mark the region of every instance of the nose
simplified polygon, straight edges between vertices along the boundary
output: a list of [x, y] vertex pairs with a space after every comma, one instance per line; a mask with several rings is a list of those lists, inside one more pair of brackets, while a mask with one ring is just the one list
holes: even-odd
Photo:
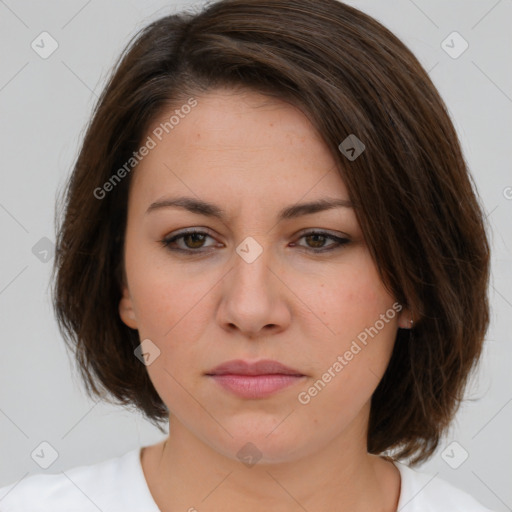
[[234, 254], [233, 267], [223, 279], [221, 302], [218, 312], [218, 320], [223, 328], [230, 331], [238, 329], [241, 333], [250, 338], [281, 332], [289, 326], [291, 315], [289, 298], [292, 294], [283, 281], [283, 270], [269, 248], [264, 248], [256, 259], [247, 258], [243, 252]]

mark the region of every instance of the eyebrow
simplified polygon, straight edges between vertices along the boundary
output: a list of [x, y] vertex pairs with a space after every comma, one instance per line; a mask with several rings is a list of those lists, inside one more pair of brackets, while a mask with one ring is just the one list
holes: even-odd
[[[152, 203], [147, 209], [146, 214], [163, 208], [176, 207], [185, 209], [193, 213], [209, 217], [214, 217], [223, 221], [227, 218], [226, 211], [217, 205], [192, 197], [179, 197], [175, 198], [167, 198]], [[323, 198], [312, 202], [292, 205], [284, 208], [278, 213], [278, 220], [285, 220], [332, 209], [341, 207], [348, 208], [355, 207], [351, 201], [344, 199]]]

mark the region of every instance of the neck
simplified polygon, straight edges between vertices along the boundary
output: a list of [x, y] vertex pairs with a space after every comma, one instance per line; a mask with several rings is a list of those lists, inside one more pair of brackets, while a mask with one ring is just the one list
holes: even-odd
[[[204, 512], [216, 510], [254, 512], [264, 509], [280, 512], [335, 510], [342, 512], [359, 512], [370, 510], [377, 512], [396, 512], [400, 491], [400, 477], [398, 469], [383, 458], [366, 453], [366, 437], [355, 438], [350, 435], [341, 435], [328, 444], [306, 456], [289, 458], [279, 462], [265, 462], [263, 458], [253, 465], [246, 465], [236, 458], [223, 454], [204, 443], [182, 424], [171, 417], [169, 430], [171, 434], [165, 441], [145, 449], [142, 455], [142, 463], [147, 482], [154, 499], [162, 512], [174, 510], [199, 511]], [[354, 425], [354, 432], [361, 432], [360, 425]]]

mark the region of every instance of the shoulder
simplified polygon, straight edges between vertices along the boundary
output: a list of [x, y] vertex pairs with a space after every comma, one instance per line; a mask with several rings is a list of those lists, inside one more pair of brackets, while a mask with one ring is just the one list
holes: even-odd
[[138, 457], [141, 449], [136, 449], [118, 457], [112, 458], [96, 464], [80, 466], [54, 474], [37, 474], [26, 477], [5, 487], [0, 488], [0, 512], [97, 512], [101, 510], [105, 512], [112, 512], [134, 510], [141, 493], [143, 499], [147, 499], [139, 471], [140, 467]]
[[435, 475], [428, 473], [417, 471], [402, 463], [395, 461], [395, 464], [399, 470], [401, 475], [401, 490], [398, 507], [401, 512], [494, 512], [485, 507], [469, 494]]

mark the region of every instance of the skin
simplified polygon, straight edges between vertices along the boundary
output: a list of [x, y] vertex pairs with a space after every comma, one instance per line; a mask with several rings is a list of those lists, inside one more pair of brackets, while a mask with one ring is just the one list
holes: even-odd
[[[142, 467], [153, 498], [162, 511], [187, 510], [261, 511], [396, 511], [400, 490], [399, 470], [390, 462], [366, 452], [366, 439], [371, 397], [389, 363], [398, 327], [408, 328], [411, 316], [405, 307], [305, 406], [298, 401], [297, 395], [314, 384], [349, 347], [360, 332], [372, 325], [397, 302], [384, 287], [366, 245], [353, 208], [338, 208], [278, 222], [275, 216], [284, 207], [325, 197], [350, 199], [330, 153], [304, 114], [290, 104], [246, 90], [217, 89], [197, 98], [199, 104], [139, 163], [131, 183], [124, 259], [127, 281], [118, 310], [123, 321], [157, 346], [161, 354], [146, 367], [153, 385], [170, 411], [168, 439], [141, 450]], [[274, 359], [305, 374], [301, 381], [264, 399], [243, 399], [226, 391], [204, 373], [230, 359]], [[173, 207], [146, 212], [152, 202], [183, 194], [221, 205], [228, 217], [223, 221]], [[170, 251], [160, 240], [186, 228], [197, 228], [210, 236], [202, 238], [183, 237], [173, 245], [200, 253], [188, 255]], [[249, 264], [235, 250], [249, 235], [261, 246], [262, 254]], [[262, 458], [249, 468], [236, 455], [247, 442], [255, 444]], [[331, 239], [304, 236], [303, 232], [314, 228], [351, 240], [340, 247]], [[146, 135], [173, 113], [171, 109], [156, 120]], [[313, 250], [331, 247], [333, 251], [315, 254]]]

